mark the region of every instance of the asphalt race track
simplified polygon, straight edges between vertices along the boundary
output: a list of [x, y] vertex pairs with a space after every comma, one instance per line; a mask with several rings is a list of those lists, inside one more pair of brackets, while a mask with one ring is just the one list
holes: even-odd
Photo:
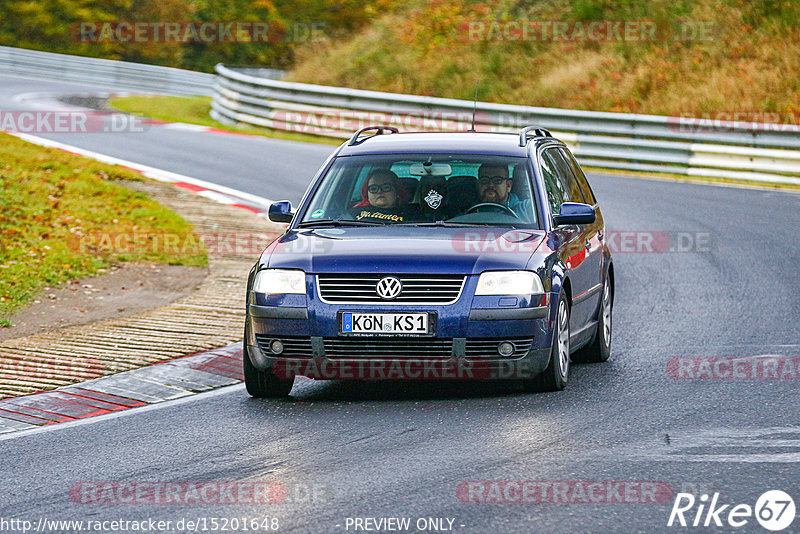
[[[410, 518], [413, 533], [419, 519], [445, 518], [438, 531], [471, 532], [657, 532], [675, 531], [766, 532], [752, 516], [743, 527], [701, 527], [685, 529], [667, 524], [677, 492], [713, 495], [729, 507], [719, 516], [723, 523], [734, 504], [754, 505], [761, 493], [779, 489], [800, 498], [800, 409], [797, 404], [800, 352], [800, 246], [797, 235], [800, 195], [596, 174], [589, 176], [610, 230], [616, 231], [614, 331], [611, 360], [605, 364], [575, 365], [565, 392], [529, 395], [505, 384], [413, 382], [298, 381], [289, 400], [253, 400], [240, 385], [124, 413], [57, 425], [0, 441], [0, 517], [30, 520], [144, 520], [185, 521], [277, 518], [280, 532], [356, 532], [356, 518]], [[98, 152], [207, 180], [271, 199], [299, 199], [314, 171], [331, 151], [330, 146], [181, 130], [155, 124], [144, 133], [39, 135]], [[96, 504], [92, 490], [106, 482], [143, 484], [156, 481], [188, 483], [272, 482], [283, 485], [273, 504], [201, 504], [186, 498], [158, 504]], [[30, 109], [12, 98], [33, 90], [64, 94], [97, 90], [86, 86], [0, 76], [0, 109]], [[517, 486], [490, 481], [535, 481], [545, 496], [522, 502], [518, 491], [495, 492]], [[765, 359], [775, 363], [774, 374], [763, 370]], [[693, 522], [698, 505], [684, 515]], [[418, 523], [432, 532], [436, 523]], [[737, 369], [732, 358], [746, 358]], [[580, 495], [595, 483], [587, 498]]]

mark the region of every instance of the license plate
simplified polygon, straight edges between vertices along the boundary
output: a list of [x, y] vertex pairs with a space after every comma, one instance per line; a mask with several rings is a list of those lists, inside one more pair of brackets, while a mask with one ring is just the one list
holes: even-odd
[[341, 334], [373, 334], [396, 335], [425, 335], [431, 333], [429, 313], [379, 313], [357, 312], [341, 312]]

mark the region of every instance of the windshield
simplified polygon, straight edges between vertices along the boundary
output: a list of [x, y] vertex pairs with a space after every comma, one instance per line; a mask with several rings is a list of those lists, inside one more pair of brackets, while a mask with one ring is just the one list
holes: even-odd
[[335, 160], [310, 202], [299, 225], [308, 226], [329, 224], [350, 225], [391, 225], [400, 224], [539, 227], [531, 191], [531, 177], [527, 158], [483, 155], [405, 154], [401, 155], [373, 155], [340, 157]]

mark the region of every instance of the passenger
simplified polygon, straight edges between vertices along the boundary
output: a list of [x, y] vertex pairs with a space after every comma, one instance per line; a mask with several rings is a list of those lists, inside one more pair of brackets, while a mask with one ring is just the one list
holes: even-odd
[[478, 194], [480, 203], [489, 203], [500, 204], [510, 209], [520, 218], [529, 221], [532, 208], [531, 199], [521, 199], [511, 191], [513, 182], [509, 175], [508, 167], [505, 165], [485, 163], [480, 166], [478, 173]]
[[405, 212], [403, 206], [407, 200], [407, 194], [397, 175], [389, 169], [377, 169], [370, 173], [361, 190], [361, 202], [357, 203], [351, 213], [355, 219], [370, 222], [376, 221], [389, 223], [396, 222], [404, 222]]

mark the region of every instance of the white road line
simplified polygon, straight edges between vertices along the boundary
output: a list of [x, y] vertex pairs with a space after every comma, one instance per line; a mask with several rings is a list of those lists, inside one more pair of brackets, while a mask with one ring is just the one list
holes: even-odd
[[689, 454], [675, 455], [674, 457], [664, 456], [652, 457], [646, 459], [649, 461], [668, 461], [691, 462], [711, 462], [734, 463], [795, 463], [800, 462], [800, 452], [784, 453], [752, 453], [730, 454]]
[[273, 201], [269, 199], [231, 188], [188, 176], [130, 161], [102, 154], [29, 134], [14, 132], [5, 132], [38, 145], [65, 150], [109, 164], [125, 166], [140, 172], [145, 176], [162, 182], [182, 182], [253, 203], [266, 209]]
[[174, 123], [167, 123], [163, 125], [164, 128], [169, 129], [190, 131], [199, 132], [208, 132], [211, 128], [207, 126], [193, 124], [187, 123], [178, 122]]
[[800, 462], [800, 450], [771, 451], [768, 449], [800, 449], [800, 427], [794, 426], [780, 427], [748, 428], [741, 429], [717, 428], [693, 432], [683, 432], [669, 433], [670, 444], [657, 447], [648, 446], [628, 456], [635, 460], [654, 461], [744, 463], [793, 463]]

